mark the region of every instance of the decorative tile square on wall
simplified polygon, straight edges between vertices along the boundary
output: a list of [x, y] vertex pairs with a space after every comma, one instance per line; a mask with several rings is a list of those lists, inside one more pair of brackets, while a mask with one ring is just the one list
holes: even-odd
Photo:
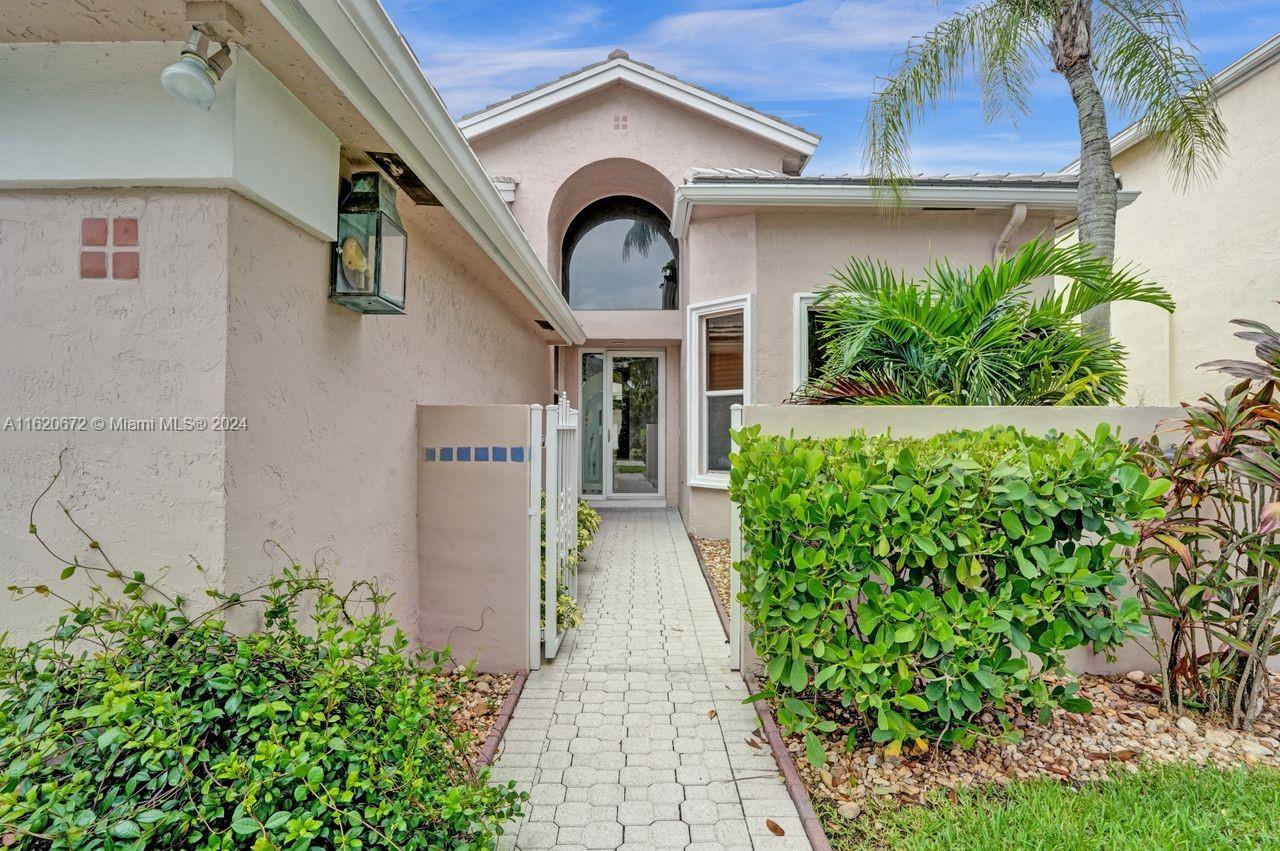
[[424, 447], [423, 452], [423, 461], [430, 462], [524, 462], [526, 455], [524, 446], [442, 446], [440, 447]]
[[109, 219], [105, 217], [86, 217], [81, 220], [79, 271], [81, 279], [139, 280], [140, 274], [139, 219], [135, 216], [116, 216]]

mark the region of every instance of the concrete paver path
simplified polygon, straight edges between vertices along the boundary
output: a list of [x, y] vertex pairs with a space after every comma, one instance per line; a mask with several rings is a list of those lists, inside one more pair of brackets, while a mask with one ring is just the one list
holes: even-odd
[[[514, 779], [532, 794], [523, 821], [511, 825], [500, 847], [526, 849], [566, 848], [623, 849], [810, 849], [797, 814], [769, 751], [746, 744], [757, 722], [753, 707], [742, 703], [747, 691], [738, 674], [728, 668], [727, 643], [679, 513], [670, 509], [605, 510], [604, 524], [579, 572], [579, 590], [587, 622], [568, 636], [556, 659], [530, 675], [504, 739], [493, 777], [500, 781]], [[780, 838], [769, 831], [768, 818], [786, 831]]]

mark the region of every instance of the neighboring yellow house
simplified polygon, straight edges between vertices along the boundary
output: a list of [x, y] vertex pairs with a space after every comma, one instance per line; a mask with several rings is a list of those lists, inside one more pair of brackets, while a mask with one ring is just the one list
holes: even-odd
[[1112, 138], [1115, 167], [1125, 189], [1139, 191], [1137, 199], [1119, 213], [1116, 246], [1117, 260], [1139, 264], [1174, 294], [1178, 309], [1171, 315], [1147, 305], [1124, 303], [1113, 306], [1112, 331], [1130, 350], [1130, 387], [1127, 403], [1157, 405], [1194, 400], [1208, 392], [1219, 393], [1232, 381], [1219, 373], [1197, 368], [1206, 361], [1227, 357], [1251, 356], [1251, 346], [1233, 337], [1232, 319], [1247, 318], [1280, 325], [1280, 156], [1280, 35], [1276, 35], [1215, 76], [1221, 112], [1229, 132], [1229, 153], [1212, 180], [1180, 190], [1156, 143], [1131, 126]]

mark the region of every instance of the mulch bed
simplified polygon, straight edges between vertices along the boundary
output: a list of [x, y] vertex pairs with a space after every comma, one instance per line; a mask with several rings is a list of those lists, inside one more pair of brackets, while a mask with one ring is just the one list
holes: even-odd
[[727, 613], [729, 609], [730, 593], [730, 575], [731, 563], [729, 541], [720, 539], [694, 537], [693, 539], [710, 576], [717, 599], [722, 611]]
[[905, 759], [884, 757], [883, 749], [868, 743], [846, 753], [842, 736], [835, 732], [826, 739], [827, 764], [816, 770], [806, 759], [803, 737], [789, 736], [786, 745], [814, 802], [830, 802], [819, 810], [838, 813], [838, 819], [858, 819], [870, 798], [883, 803], [921, 804], [927, 794], [967, 785], [988, 784], [1003, 786], [1015, 779], [1048, 778], [1071, 783], [1100, 779], [1117, 770], [1137, 772], [1141, 761], [1192, 763], [1225, 767], [1262, 764], [1280, 767], [1280, 677], [1273, 677], [1271, 696], [1251, 733], [1237, 732], [1194, 715], [1176, 718], [1158, 710], [1159, 688], [1154, 680], [1137, 672], [1125, 675], [1079, 677], [1080, 695], [1093, 701], [1094, 711], [1084, 716], [1058, 710], [1047, 725], [1023, 723], [1023, 740], [1015, 745], [982, 740], [968, 751], [953, 749]]

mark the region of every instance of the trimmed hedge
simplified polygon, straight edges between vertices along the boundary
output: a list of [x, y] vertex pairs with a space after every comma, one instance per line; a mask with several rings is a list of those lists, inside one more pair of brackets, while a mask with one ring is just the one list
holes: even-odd
[[929, 738], [969, 745], [996, 721], [1008, 732], [1015, 714], [1047, 713], [1053, 705], [1081, 713], [1091, 708], [1070, 682], [1057, 682], [1068, 650], [1084, 645], [1105, 653], [1143, 628], [1137, 599], [1118, 596], [1124, 583], [1120, 547], [1135, 540], [1131, 523], [1160, 513], [1155, 501], [1168, 482], [1149, 481], [1131, 461], [1131, 449], [1103, 425], [1094, 435], [1035, 437], [1011, 428], [953, 432], [928, 439], [897, 439], [882, 435], [820, 440], [763, 435], [757, 426], [736, 432], [739, 449], [732, 461], [731, 496], [741, 509], [745, 558], [737, 563], [751, 642], [766, 664], [768, 693], [777, 698], [779, 721], [791, 731], [806, 731], [815, 762], [821, 749], [812, 731], [834, 732], [838, 707], [852, 708], [872, 737], [897, 753], [908, 739], [922, 753]]

